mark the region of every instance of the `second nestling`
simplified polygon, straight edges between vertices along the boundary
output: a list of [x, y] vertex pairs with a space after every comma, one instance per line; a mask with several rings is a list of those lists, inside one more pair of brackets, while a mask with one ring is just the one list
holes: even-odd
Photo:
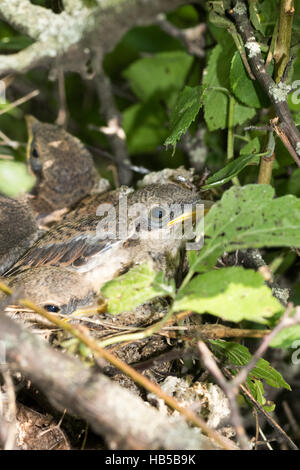
[[43, 216], [60, 209], [69, 209], [87, 195], [102, 193], [110, 188], [109, 182], [100, 176], [95, 167], [92, 156], [79, 139], [54, 124], [42, 123], [32, 116], [27, 116], [26, 120], [29, 137], [27, 151], [27, 158], [30, 168], [37, 180], [32, 192], [34, 197], [29, 202], [38, 216]]

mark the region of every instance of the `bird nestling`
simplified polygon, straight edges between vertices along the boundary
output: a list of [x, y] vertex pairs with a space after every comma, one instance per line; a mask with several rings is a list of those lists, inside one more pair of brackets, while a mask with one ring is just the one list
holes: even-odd
[[[198, 194], [173, 184], [160, 185], [153, 184], [138, 190], [120, 199], [119, 203], [112, 206], [99, 206], [97, 215], [87, 215], [80, 217], [70, 217], [61, 223], [56, 224], [39, 240], [35, 243], [5, 276], [10, 277], [34, 267], [50, 266], [63, 267], [70, 271], [80, 274], [84, 282], [93, 286], [94, 292], [99, 293], [101, 286], [106, 282], [125, 272], [132, 267], [145, 262], [150, 262], [155, 270], [164, 272], [166, 277], [174, 277], [180, 264], [182, 248], [186, 239], [181, 235], [183, 221], [192, 218], [191, 205], [203, 203], [206, 210], [211, 206], [211, 201], [201, 201]], [[128, 209], [125, 215], [127, 219], [120, 213], [120, 208], [125, 201]], [[170, 215], [168, 208], [174, 204], [178, 208]], [[187, 211], [186, 205], [190, 206]]]
[[30, 169], [37, 179], [35, 186], [32, 191], [34, 197], [29, 201], [34, 210], [40, 217], [57, 210], [71, 207], [84, 197], [93, 193], [100, 193], [108, 190], [110, 186], [107, 180], [100, 177], [94, 165], [92, 156], [79, 139], [75, 137], [56, 125], [41, 122], [32, 116], [26, 116], [28, 134], [27, 159]]
[[37, 222], [31, 209], [25, 201], [16, 200], [5, 196], [0, 195], [0, 275], [12, 266], [26, 251], [37, 239], [39, 234]]

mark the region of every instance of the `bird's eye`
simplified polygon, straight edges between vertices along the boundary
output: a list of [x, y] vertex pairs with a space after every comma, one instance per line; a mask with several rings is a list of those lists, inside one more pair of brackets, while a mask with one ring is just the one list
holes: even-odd
[[49, 304], [48, 305], [44, 305], [44, 309], [49, 312], [54, 313], [58, 313], [60, 309], [58, 306]]
[[37, 147], [33, 147], [31, 151], [31, 153], [32, 157], [37, 158], [39, 158], [39, 154], [37, 149], [35, 148]]
[[151, 213], [151, 217], [155, 220], [159, 220], [162, 221], [166, 214], [166, 210], [163, 208], [158, 206], [153, 208], [152, 207]]

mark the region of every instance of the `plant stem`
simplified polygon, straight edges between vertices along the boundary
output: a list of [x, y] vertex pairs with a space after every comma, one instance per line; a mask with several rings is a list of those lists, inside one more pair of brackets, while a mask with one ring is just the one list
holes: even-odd
[[235, 101], [234, 99], [231, 95], [229, 98], [228, 124], [228, 128], [227, 145], [227, 162], [230, 162], [234, 157], [234, 109]]
[[258, 184], [271, 184], [272, 175], [272, 171], [274, 163], [275, 157], [275, 141], [272, 130], [270, 131], [268, 135], [268, 140], [266, 148], [266, 153], [261, 159], [258, 180]]
[[294, 5], [294, 0], [280, 0], [280, 8], [279, 25], [277, 41], [276, 47], [274, 55], [276, 64], [275, 69], [275, 82], [278, 83], [282, 77], [289, 59], [290, 51], [293, 18], [295, 10]]

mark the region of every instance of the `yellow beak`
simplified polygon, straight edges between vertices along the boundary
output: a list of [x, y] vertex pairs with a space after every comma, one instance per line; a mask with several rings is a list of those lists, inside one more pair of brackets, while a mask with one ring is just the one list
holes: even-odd
[[[178, 223], [183, 222], [188, 219], [193, 218], [197, 215], [197, 210], [191, 210], [193, 211], [188, 211], [181, 214], [170, 221], [168, 222], [167, 226], [170, 227]], [[214, 203], [211, 201], [204, 200], [200, 200], [199, 203], [204, 205], [204, 216], [206, 215]]]

